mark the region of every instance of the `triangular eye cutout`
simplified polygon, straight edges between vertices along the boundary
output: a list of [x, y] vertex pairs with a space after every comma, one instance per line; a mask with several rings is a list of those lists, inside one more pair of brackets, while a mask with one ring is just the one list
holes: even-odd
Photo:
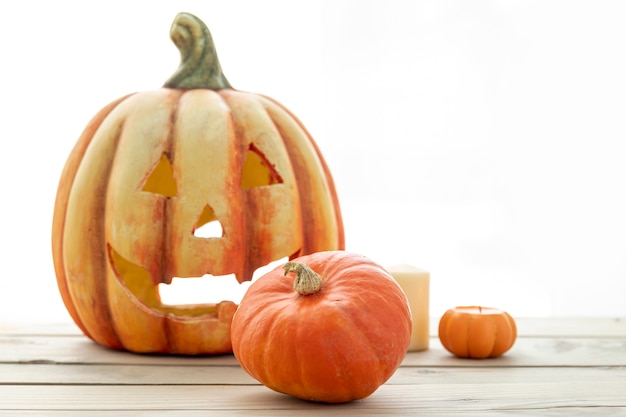
[[223, 237], [223, 230], [221, 224], [217, 219], [212, 208], [208, 205], [206, 205], [203, 210], [196, 222], [193, 233], [195, 237], [208, 238], [219, 238]]
[[273, 164], [269, 162], [263, 153], [262, 153], [252, 144], [248, 149], [243, 166], [241, 188], [250, 188], [275, 184], [282, 183], [282, 179], [275, 169]]
[[155, 193], [168, 197], [174, 197], [177, 193], [177, 187], [174, 178], [171, 164], [166, 154], [164, 153], [159, 161], [147, 178], [141, 190], [143, 191]]

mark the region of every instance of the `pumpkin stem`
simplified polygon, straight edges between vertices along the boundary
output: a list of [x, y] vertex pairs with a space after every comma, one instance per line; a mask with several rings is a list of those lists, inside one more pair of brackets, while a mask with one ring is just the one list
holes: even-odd
[[179, 13], [174, 20], [170, 30], [170, 37], [181, 53], [181, 62], [176, 72], [165, 82], [164, 87], [182, 89], [209, 89], [216, 90], [232, 88], [223, 73], [216, 52], [212, 37], [206, 25], [197, 17], [188, 13]]
[[288, 262], [282, 266], [286, 274], [293, 271], [296, 275], [293, 286], [294, 290], [295, 290], [302, 295], [307, 295], [315, 293], [321, 289], [322, 283], [322, 277], [310, 268], [308, 265], [297, 262]]

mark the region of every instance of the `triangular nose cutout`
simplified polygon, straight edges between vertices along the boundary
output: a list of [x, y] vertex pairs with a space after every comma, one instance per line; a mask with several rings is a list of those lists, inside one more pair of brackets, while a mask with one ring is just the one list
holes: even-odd
[[204, 208], [197, 221], [193, 232], [194, 236], [204, 238], [219, 238], [223, 237], [223, 229], [220, 222], [217, 219], [212, 209], [208, 204]]
[[174, 197], [177, 193], [177, 186], [173, 174], [173, 170], [170, 162], [166, 154], [163, 153], [160, 160], [149, 175], [141, 189], [143, 191], [155, 193], [168, 197]]

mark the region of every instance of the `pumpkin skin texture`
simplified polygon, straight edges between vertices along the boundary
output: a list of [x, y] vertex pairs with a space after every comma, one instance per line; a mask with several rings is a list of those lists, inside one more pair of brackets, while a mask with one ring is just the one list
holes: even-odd
[[513, 346], [517, 336], [517, 328], [514, 320], [508, 313], [498, 309], [472, 306], [456, 307], [445, 312], [439, 321], [439, 338], [443, 346], [450, 352], [459, 357], [479, 359], [500, 357]]
[[[52, 251], [58, 287], [69, 314], [84, 333], [98, 343], [114, 349], [179, 354], [213, 354], [231, 352], [230, 327], [236, 304], [228, 300], [217, 303], [174, 306], [162, 304], [157, 284], [170, 283], [173, 278], [234, 275], [239, 283], [250, 279], [257, 268], [280, 259], [323, 250], [344, 249], [343, 224], [332, 176], [317, 146], [300, 121], [279, 103], [267, 97], [233, 89], [222, 73], [208, 29], [197, 17], [181, 12], [174, 21], [170, 36], [181, 52], [181, 67], [160, 89], [123, 96], [102, 109], [87, 126], [69, 156], [60, 178], [53, 216]], [[222, 232], [208, 237], [196, 235], [202, 225], [219, 223]]]
[[244, 296], [233, 318], [231, 333], [234, 353], [243, 369], [260, 382], [273, 390], [305, 400], [332, 403], [340, 403], [365, 398], [391, 377], [406, 355], [411, 336], [411, 318], [407, 297], [394, 279], [380, 266], [363, 256], [343, 251], [324, 251], [300, 257], [285, 265], [305, 265], [322, 277], [320, 289], [304, 296], [294, 289], [294, 276], [278, 267], [253, 282]]

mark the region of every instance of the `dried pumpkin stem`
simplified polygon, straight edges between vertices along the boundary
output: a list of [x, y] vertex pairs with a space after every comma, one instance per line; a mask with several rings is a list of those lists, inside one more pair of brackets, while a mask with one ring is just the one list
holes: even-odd
[[296, 275], [293, 285], [294, 290], [303, 295], [307, 295], [315, 293], [321, 289], [323, 279], [322, 277], [305, 264], [297, 262], [288, 262], [282, 266], [286, 275], [290, 272], [294, 272]]
[[181, 62], [176, 72], [165, 82], [164, 87], [168, 88], [189, 89], [198, 89], [202, 88], [216, 90], [232, 88], [223, 73], [216, 52], [212, 37], [206, 25], [197, 17], [188, 13], [178, 13], [170, 29], [170, 37], [181, 53]]

